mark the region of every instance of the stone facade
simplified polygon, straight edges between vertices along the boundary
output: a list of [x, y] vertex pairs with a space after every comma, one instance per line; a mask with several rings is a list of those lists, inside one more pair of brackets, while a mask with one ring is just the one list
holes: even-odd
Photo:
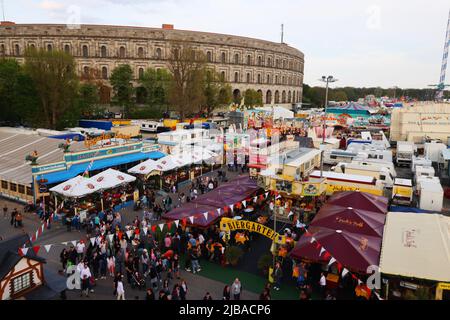
[[11, 57], [23, 62], [23, 54], [28, 45], [49, 50], [56, 49], [65, 50], [75, 57], [80, 75], [91, 69], [96, 69], [107, 87], [109, 76], [114, 68], [122, 64], [131, 64], [136, 80], [146, 68], [166, 68], [171, 48], [174, 43], [188, 44], [195, 49], [203, 51], [210, 66], [215, 68], [232, 87], [234, 94], [243, 94], [248, 88], [262, 92], [264, 104], [291, 104], [301, 102], [304, 66], [304, 56], [302, 52], [285, 44], [237, 36], [171, 29], [166, 27], [162, 29], [153, 28], [85, 25], [73, 28], [65, 25], [13, 24], [0, 24], [0, 55]]

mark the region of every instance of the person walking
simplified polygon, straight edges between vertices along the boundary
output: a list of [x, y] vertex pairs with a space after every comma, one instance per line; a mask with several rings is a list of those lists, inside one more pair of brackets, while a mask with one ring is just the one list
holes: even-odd
[[117, 290], [116, 288], [117, 296], [117, 300], [125, 300], [125, 294], [123, 282], [123, 276], [122, 274], [119, 280], [118, 278], [117, 285]]
[[187, 293], [188, 289], [187, 284], [185, 280], [182, 280], [180, 287], [180, 300], [186, 300]]
[[234, 300], [240, 300], [242, 287], [240, 280], [237, 277], [231, 286], [231, 291], [233, 295]]
[[15, 225], [16, 229], [18, 227], [22, 228], [23, 226], [23, 217], [21, 213], [19, 212], [18, 212], [15, 217]]
[[16, 207], [11, 213], [11, 214], [10, 218], [11, 216], [10, 222], [11, 226], [15, 226], [15, 220], [17, 213], [18, 213]]
[[319, 281], [319, 285], [320, 291], [322, 298], [325, 298], [326, 290], [326, 285], [327, 283], [325, 275], [322, 271], [321, 273], [321, 276]]
[[275, 268], [273, 272], [273, 277], [275, 281], [274, 289], [278, 291], [280, 290], [281, 282], [282, 276], [283, 278], [283, 273], [280, 262], [277, 262], [275, 266]]
[[222, 300], [225, 300], [226, 301], [230, 300], [231, 296], [231, 291], [230, 286], [226, 285], [223, 290], [223, 296]]
[[3, 208], [3, 218], [6, 219], [8, 218], [8, 208], [6, 204], [5, 204]]

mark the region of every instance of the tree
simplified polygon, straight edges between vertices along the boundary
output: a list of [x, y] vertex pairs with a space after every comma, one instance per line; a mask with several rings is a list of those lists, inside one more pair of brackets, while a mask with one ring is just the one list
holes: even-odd
[[168, 64], [173, 78], [170, 85], [169, 92], [169, 102], [180, 115], [182, 119], [185, 115], [199, 112], [206, 101], [204, 93], [205, 81], [205, 58], [203, 53], [190, 47], [176, 44], [171, 48], [171, 57]]
[[99, 86], [93, 83], [87, 82], [80, 85], [79, 91], [79, 97], [78, 101], [80, 110], [83, 114], [91, 116], [96, 116], [104, 110], [98, 106], [100, 100], [99, 91]]
[[335, 90], [337, 91], [332, 91], [329, 100], [332, 101], [340, 102], [343, 101], [348, 101], [348, 98], [346, 92], [343, 90]]
[[130, 114], [130, 109], [133, 105], [133, 101], [132, 99], [134, 90], [132, 82], [133, 78], [133, 73], [131, 68], [129, 64], [125, 64], [117, 67], [113, 70], [110, 78], [110, 82], [112, 86], [114, 93], [114, 103], [117, 105], [123, 106], [126, 115]]
[[262, 100], [262, 93], [258, 92], [257, 91], [252, 89], [249, 89], [245, 91], [244, 96], [244, 105], [248, 107], [262, 106], [263, 105]]
[[54, 129], [65, 127], [64, 118], [71, 113], [74, 108], [74, 104], [77, 93], [78, 81], [74, 60], [72, 56], [62, 51], [55, 50], [49, 51], [42, 49], [28, 48], [25, 53], [25, 72], [31, 78], [33, 82], [40, 100], [40, 114], [46, 127]]
[[227, 85], [217, 72], [214, 70], [208, 70], [206, 73], [205, 82], [205, 86], [204, 90], [206, 111], [209, 116], [216, 108], [221, 106], [230, 104], [232, 99], [231, 86]]
[[148, 68], [140, 79], [139, 81], [141, 85], [146, 91], [146, 104], [150, 106], [155, 106], [159, 107], [163, 106], [167, 106], [168, 102], [169, 90], [172, 80], [172, 76], [167, 69], [158, 69]]

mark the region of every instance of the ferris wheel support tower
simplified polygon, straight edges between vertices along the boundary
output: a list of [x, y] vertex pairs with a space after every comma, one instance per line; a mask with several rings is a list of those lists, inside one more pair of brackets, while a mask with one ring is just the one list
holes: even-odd
[[443, 56], [442, 60], [440, 77], [438, 85], [430, 85], [437, 88], [437, 90], [435, 98], [437, 101], [442, 101], [444, 93], [445, 88], [450, 86], [445, 84], [446, 73], [450, 41], [450, 11], [449, 9], [449, 14], [446, 33], [445, 40]]

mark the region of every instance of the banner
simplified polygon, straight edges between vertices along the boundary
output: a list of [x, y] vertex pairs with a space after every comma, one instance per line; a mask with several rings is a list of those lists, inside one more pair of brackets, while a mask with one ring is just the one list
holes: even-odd
[[256, 222], [249, 221], [243, 220], [236, 220], [228, 218], [222, 218], [220, 223], [220, 227], [221, 231], [228, 231], [226, 232], [237, 230], [245, 230], [258, 233], [270, 239], [278, 244], [285, 244], [286, 240], [284, 235], [281, 235], [273, 230], [263, 225]]

